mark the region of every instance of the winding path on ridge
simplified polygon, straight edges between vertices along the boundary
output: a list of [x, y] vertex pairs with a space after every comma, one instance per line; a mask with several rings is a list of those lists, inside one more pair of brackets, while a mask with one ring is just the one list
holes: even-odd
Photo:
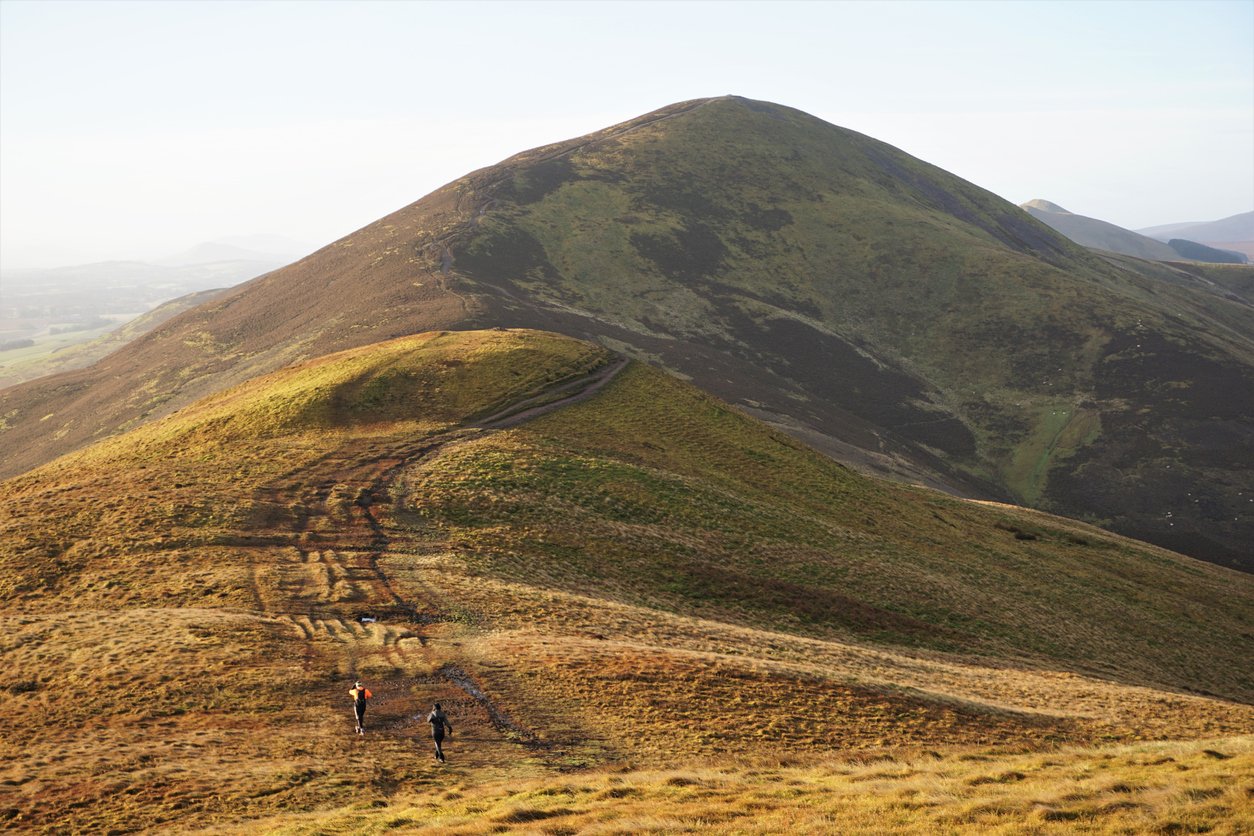
[[535, 749], [542, 746], [532, 733], [514, 723], [467, 671], [443, 658], [432, 645], [431, 628], [448, 620], [429, 584], [407, 580], [406, 589], [426, 589], [425, 601], [403, 597], [378, 562], [391, 551], [417, 554], [442, 551], [441, 544], [423, 540], [420, 533], [405, 533], [405, 543], [394, 542], [400, 532], [384, 525], [373, 509], [388, 500], [391, 483], [402, 469], [438, 457], [448, 446], [518, 425], [595, 396], [631, 362], [625, 358], [615, 358], [590, 373], [557, 382], [536, 394], [513, 402], [491, 414], [421, 438], [377, 437], [350, 439], [263, 489], [256, 499], [266, 511], [258, 530], [260, 546], [252, 551], [251, 577], [257, 609], [306, 644], [309, 660], [334, 661], [335, 687], [360, 676], [378, 684], [371, 687], [390, 696], [390, 722], [379, 715], [382, 731], [399, 732], [405, 717], [412, 716], [438, 698], [464, 710], [477, 708], [501, 742]]

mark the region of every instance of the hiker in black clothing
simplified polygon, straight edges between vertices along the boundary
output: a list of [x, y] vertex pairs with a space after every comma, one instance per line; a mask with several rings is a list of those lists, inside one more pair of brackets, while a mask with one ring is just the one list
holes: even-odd
[[435, 703], [433, 711], [428, 714], [426, 719], [431, 726], [435, 749], [435, 758], [441, 762], [445, 762], [442, 746], [446, 728], [450, 737], [453, 729], [439, 703]]

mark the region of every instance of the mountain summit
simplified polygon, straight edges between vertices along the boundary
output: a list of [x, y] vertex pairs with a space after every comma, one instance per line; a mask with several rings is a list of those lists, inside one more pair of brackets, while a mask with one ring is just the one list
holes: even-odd
[[6, 473], [15, 473], [108, 433], [172, 412], [198, 397], [297, 361], [420, 331], [508, 326], [563, 332], [662, 365], [843, 461], [970, 496], [1008, 499], [1102, 522], [1118, 530], [1229, 564], [1245, 561], [1254, 530], [1239, 493], [1251, 482], [1250, 457], [1230, 453], [1254, 447], [1254, 325], [1239, 277], [1101, 257], [1072, 243], [1003, 199], [892, 147], [786, 107], [734, 97], [683, 102], [589, 135], [531, 150], [469, 175], [301, 260], [187, 313], [88, 370], [16, 387], [0, 395]]
[[1030, 210], [1034, 209], [1049, 213], [1068, 215], [1073, 214], [1060, 206], [1047, 200], [1041, 199], [1034, 199], [1020, 205], [1026, 210]]

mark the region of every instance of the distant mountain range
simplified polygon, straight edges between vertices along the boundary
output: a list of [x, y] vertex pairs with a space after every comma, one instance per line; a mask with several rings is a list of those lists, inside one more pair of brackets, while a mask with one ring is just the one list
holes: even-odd
[[16, 473], [117, 430], [170, 413], [202, 396], [288, 364], [420, 331], [521, 326], [565, 333], [662, 365], [827, 453], [866, 470], [971, 496], [1010, 500], [1086, 519], [1211, 560], [1251, 568], [1254, 523], [1242, 495], [1254, 479], [1254, 408], [1254, 325], [1241, 268], [1181, 267], [1104, 256], [1083, 248], [993, 194], [882, 143], [782, 106], [729, 97], [681, 103], [583, 137], [526, 152], [459, 180], [303, 259], [176, 318], [89, 369], [0, 392], [4, 473]]
[[1183, 223], [1156, 226], [1137, 230], [1140, 234], [1164, 241], [1174, 238], [1181, 238], [1224, 249], [1236, 249], [1254, 257], [1254, 212], [1250, 211], [1216, 221]]
[[1254, 260], [1254, 212], [1246, 212], [1213, 222], [1179, 224], [1160, 226], [1139, 230], [1142, 234], [1161, 240], [1169, 240], [1173, 238], [1181, 238], [1225, 251], [1243, 253], [1249, 260]]
[[[1154, 237], [1125, 229], [1102, 220], [1075, 214], [1047, 200], [1036, 199], [1020, 205], [1027, 212], [1083, 246], [1159, 261], [1193, 260], [1214, 263], [1245, 263], [1249, 260], [1241, 250], [1228, 250], [1212, 245], [1207, 245], [1194, 238], [1184, 239], [1184, 230], [1196, 229], [1200, 234], [1207, 234], [1212, 228], [1229, 232], [1240, 232], [1239, 224], [1229, 223], [1245, 216], [1240, 216], [1211, 224], [1191, 224], [1154, 228], [1174, 232]], [[1254, 242], [1254, 230], [1250, 230], [1249, 240]], [[1243, 240], [1239, 236], [1230, 240]]]

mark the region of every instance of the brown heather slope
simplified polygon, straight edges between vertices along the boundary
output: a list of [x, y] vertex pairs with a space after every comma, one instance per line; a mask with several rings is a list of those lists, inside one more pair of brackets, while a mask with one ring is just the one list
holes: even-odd
[[[857, 475], [670, 376], [559, 335], [499, 330], [423, 334], [329, 356], [243, 385], [0, 485], [0, 657], [9, 676], [0, 694], [0, 818], [30, 832], [224, 829], [370, 830], [423, 825], [475, 834], [617, 818], [627, 831], [738, 823], [796, 821], [825, 794], [824, 816], [849, 814], [854, 784], [871, 807], [851, 820], [869, 831], [878, 811], [917, 827], [1000, 824], [1019, 815], [1104, 828], [1222, 822], [1240, 811], [1241, 794], [1211, 792], [1216, 783], [1248, 779], [1248, 743], [1230, 738], [1254, 730], [1254, 685], [1249, 676], [1254, 585], [1248, 577], [1039, 512], [973, 503]], [[429, 763], [416, 714], [439, 699], [456, 723], [447, 769]], [[359, 676], [377, 693], [364, 739], [352, 735], [345, 690]], [[1190, 746], [1065, 749], [1184, 738], [1208, 741]], [[1109, 780], [1076, 779], [1110, 767]], [[665, 820], [649, 823], [646, 799]]]
[[668, 368], [843, 461], [962, 495], [1009, 500], [1088, 520], [1224, 564], [1248, 568], [1254, 523], [1244, 492], [1254, 475], [1254, 307], [1215, 282], [1129, 260], [1116, 265], [1074, 244], [1003, 200], [891, 147], [785, 107], [728, 97], [677, 104], [594, 134], [528, 152], [471, 174], [304, 259], [173, 321], [92, 368], [0, 392], [0, 473], [14, 474], [73, 448], [167, 413], [213, 391], [301, 359], [427, 329], [497, 326], [530, 327], [575, 335]]

